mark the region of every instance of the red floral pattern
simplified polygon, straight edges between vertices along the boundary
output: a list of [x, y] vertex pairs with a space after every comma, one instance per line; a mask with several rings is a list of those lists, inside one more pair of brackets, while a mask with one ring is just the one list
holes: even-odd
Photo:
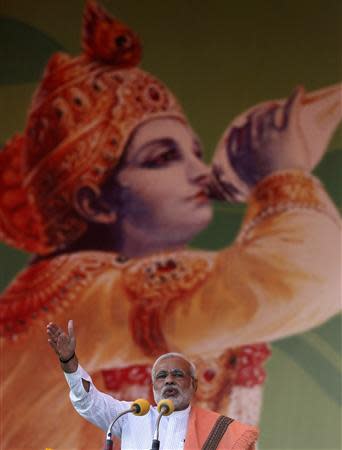
[[[229, 351], [230, 356], [224, 367], [218, 370], [228, 370], [232, 376], [233, 384], [246, 387], [252, 387], [263, 384], [266, 378], [266, 373], [263, 364], [271, 354], [271, 348], [266, 344], [256, 344], [239, 347]], [[120, 391], [123, 387], [128, 385], [147, 386], [151, 383], [151, 365], [133, 365], [122, 368], [116, 368], [103, 370], [102, 373], [106, 388], [110, 391]], [[208, 368], [202, 373], [201, 382], [209, 383], [214, 382], [217, 374], [214, 369]]]

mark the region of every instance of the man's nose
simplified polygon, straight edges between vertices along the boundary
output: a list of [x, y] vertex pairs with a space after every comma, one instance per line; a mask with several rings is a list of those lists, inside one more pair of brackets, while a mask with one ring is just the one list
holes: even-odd
[[169, 373], [165, 379], [165, 384], [174, 384], [174, 379], [173, 375]]

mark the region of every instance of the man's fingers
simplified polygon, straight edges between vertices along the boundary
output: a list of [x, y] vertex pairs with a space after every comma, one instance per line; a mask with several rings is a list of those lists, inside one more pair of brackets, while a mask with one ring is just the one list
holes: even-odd
[[48, 323], [46, 328], [52, 332], [55, 330], [56, 326], [54, 323], [50, 322], [51, 323]]
[[73, 320], [69, 320], [68, 323], [68, 333], [70, 338], [75, 338], [74, 327], [74, 325]]
[[55, 334], [48, 329], [47, 332], [47, 333], [50, 338], [51, 339], [55, 339]]
[[49, 339], [48, 340], [49, 345], [53, 348], [54, 351], [57, 351], [55, 342], [53, 340]]
[[55, 323], [51, 322], [47, 325], [47, 331], [48, 329], [51, 333], [55, 334], [59, 332], [60, 330], [60, 329]]
[[52, 338], [56, 339], [58, 337], [58, 333], [50, 329], [47, 329], [47, 333], [49, 337], [50, 336]]

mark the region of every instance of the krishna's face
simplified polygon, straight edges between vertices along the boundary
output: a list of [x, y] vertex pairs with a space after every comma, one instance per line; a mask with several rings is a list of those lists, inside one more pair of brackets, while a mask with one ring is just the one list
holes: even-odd
[[115, 187], [113, 187], [113, 199], [119, 195], [119, 207], [117, 211], [118, 218], [129, 227], [137, 228], [142, 235], [167, 244], [184, 244], [200, 231], [207, 226], [212, 216], [212, 209], [208, 196], [209, 170], [203, 162], [201, 145], [191, 128], [178, 118], [169, 116], [152, 119], [142, 124], [136, 128], [125, 150], [125, 159], [115, 177]]

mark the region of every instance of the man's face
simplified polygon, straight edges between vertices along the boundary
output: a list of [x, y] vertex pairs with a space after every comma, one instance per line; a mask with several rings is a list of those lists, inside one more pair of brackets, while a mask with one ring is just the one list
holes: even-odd
[[172, 357], [161, 360], [155, 367], [153, 382], [153, 392], [156, 403], [163, 399], [169, 399], [173, 401], [176, 410], [182, 410], [187, 408], [197, 387], [197, 381], [192, 377], [189, 363], [180, 357]]

